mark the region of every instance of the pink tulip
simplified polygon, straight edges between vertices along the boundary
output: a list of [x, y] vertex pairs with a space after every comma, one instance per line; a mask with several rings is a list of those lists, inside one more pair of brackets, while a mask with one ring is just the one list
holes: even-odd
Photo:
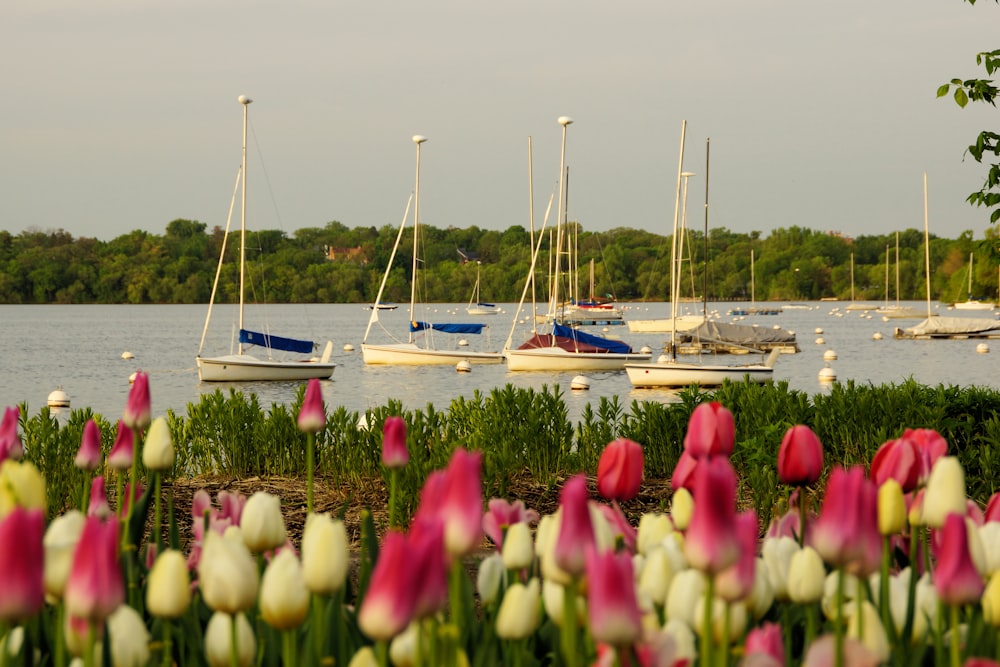
[[99, 474], [92, 480], [87, 515], [103, 519], [110, 517], [111, 511], [106, 494], [106, 489], [105, 478]]
[[0, 463], [9, 458], [10, 459], [19, 460], [23, 455], [23, 446], [18, 434], [19, 412], [19, 407], [6, 407], [2, 420], [0, 420]]
[[99, 625], [124, 601], [125, 593], [124, 581], [118, 557], [119, 525], [118, 521], [103, 521], [95, 517], [88, 517], [74, 552], [74, 557], [64, 596], [67, 612], [71, 615]]
[[750, 631], [745, 642], [744, 652], [747, 657], [754, 654], [762, 654], [772, 657], [780, 666], [785, 664], [784, 646], [781, 626], [771, 622], [767, 622]]
[[643, 453], [641, 445], [629, 439], [621, 438], [608, 443], [605, 447], [599, 460], [597, 472], [597, 490], [604, 498], [622, 501], [630, 500], [638, 494], [643, 474]]
[[906, 429], [900, 439], [907, 440], [913, 443], [918, 454], [919, 470], [919, 483], [925, 483], [936, 461], [947, 453], [948, 447], [947, 441], [937, 432], [932, 429]]
[[482, 509], [481, 452], [469, 452], [461, 448], [455, 450], [445, 471], [436, 471], [429, 475], [422, 490], [417, 515], [435, 517], [441, 520], [444, 526], [445, 549], [453, 557], [460, 557], [469, 553], [479, 546], [482, 539]]
[[386, 419], [383, 426], [382, 463], [388, 468], [402, 468], [409, 462], [409, 455], [406, 444], [406, 425], [402, 417], [392, 416]]
[[496, 546], [499, 551], [502, 547], [504, 531], [515, 523], [524, 522], [530, 525], [538, 521], [539, 517], [537, 511], [525, 507], [523, 501], [519, 500], [512, 503], [501, 498], [494, 498], [488, 501], [488, 509], [482, 520], [482, 527], [485, 534]]
[[823, 451], [821, 442], [814, 432], [806, 425], [795, 425], [788, 429], [783, 438], [779, 449], [777, 466], [779, 479], [782, 483], [795, 486], [803, 486], [815, 483], [819, 478], [823, 465]]
[[854, 466], [849, 471], [840, 467], [834, 468], [827, 485], [820, 515], [811, 532], [811, 544], [826, 562], [837, 567], [843, 566], [852, 574], [866, 576], [878, 570], [881, 560], [882, 538], [878, 530], [877, 487], [865, 477], [865, 470], [860, 466]]
[[921, 466], [918, 452], [913, 440], [900, 438], [896, 440], [890, 440], [880, 446], [872, 460], [870, 468], [870, 477], [879, 488], [887, 479], [895, 479], [900, 485], [904, 493], [909, 493], [917, 488], [920, 477]]
[[684, 441], [684, 450], [697, 460], [708, 456], [728, 456], [732, 453], [735, 439], [735, 428], [733, 414], [718, 402], [712, 402], [699, 404], [693, 412], [690, 418], [686, 435]]
[[389, 530], [385, 535], [379, 556], [371, 575], [370, 583], [358, 613], [358, 624], [365, 635], [376, 641], [388, 641], [404, 630], [412, 619], [416, 600], [416, 590], [410, 570], [411, 556], [406, 537], [397, 531]]
[[962, 515], [950, 512], [941, 531], [937, 565], [933, 572], [933, 582], [939, 598], [946, 604], [953, 606], [978, 603], [984, 589], [984, 583], [973, 562], [969, 549], [966, 519]]
[[577, 474], [570, 478], [564, 485], [560, 495], [561, 518], [554, 548], [554, 556], [556, 565], [571, 576], [578, 577], [584, 573], [586, 566], [586, 553], [595, 547], [594, 529], [591, 520], [585, 475]]
[[7, 623], [18, 623], [33, 617], [44, 606], [44, 551], [43, 547], [44, 521], [41, 509], [29, 510], [16, 507], [0, 522], [0, 621]]
[[298, 429], [306, 433], [317, 433], [324, 428], [326, 421], [326, 416], [319, 379], [313, 378], [308, 381], [301, 408], [297, 419]]
[[432, 518], [416, 518], [411, 525], [407, 538], [408, 549], [410, 553], [409, 564], [413, 585], [415, 590], [414, 618], [425, 618], [445, 609], [448, 603], [448, 565], [444, 548], [444, 528], [441, 522]]
[[738, 514], [735, 523], [736, 534], [739, 544], [739, 558], [734, 564], [718, 573], [716, 577], [716, 591], [719, 597], [729, 602], [735, 602], [746, 599], [753, 589], [756, 567], [759, 532], [758, 522], [756, 514], [752, 509]]
[[124, 423], [134, 431], [143, 431], [151, 424], [151, 406], [148, 374], [138, 370], [129, 394], [123, 416]]
[[95, 470], [100, 466], [101, 460], [101, 436], [99, 428], [96, 422], [92, 418], [86, 422], [84, 427], [80, 446], [75, 458], [74, 463], [77, 468], [88, 470]]
[[675, 491], [682, 488], [692, 491], [694, 484], [694, 473], [698, 464], [698, 460], [692, 456], [686, 451], [682, 451], [673, 471], [671, 478], [671, 488]]
[[112, 468], [118, 470], [127, 470], [131, 468], [134, 455], [134, 437], [133, 430], [126, 424], [124, 420], [119, 420], [115, 441], [111, 449], [107, 458], [107, 465]]
[[807, 649], [805, 657], [802, 663], [803, 667], [839, 667], [840, 665], [852, 667], [877, 667], [881, 662], [876, 655], [858, 640], [846, 637], [843, 641], [843, 649], [842, 662], [836, 663], [836, 642], [833, 634], [825, 634], [814, 641]]
[[616, 503], [614, 506], [601, 504], [591, 501], [594, 506], [596, 506], [603, 516], [615, 537], [616, 543], [621, 542], [629, 552], [634, 552], [637, 535], [637, 531], [628, 521], [620, 507]]
[[736, 476], [728, 459], [721, 455], [700, 460], [695, 475], [693, 496], [694, 508], [684, 541], [684, 553], [692, 567], [713, 576], [732, 565], [739, 559], [740, 545], [736, 530]]
[[1000, 667], [1000, 662], [995, 661], [984, 657], [976, 657], [968, 657], [961, 667]]
[[610, 550], [600, 554], [590, 549], [586, 560], [588, 613], [591, 635], [597, 641], [620, 647], [631, 645], [638, 641], [642, 633], [642, 620], [636, 597], [632, 558], [628, 553], [616, 553]]
[[1000, 521], [1000, 490], [991, 496], [988, 502], [984, 515], [984, 522]]
[[[796, 509], [791, 509], [782, 515], [773, 517], [765, 536], [769, 538], [782, 537], [794, 538], [797, 542], [803, 530], [801, 513]], [[804, 542], [811, 543], [810, 538], [812, 526], [817, 516], [811, 510], [806, 517]], [[788, 500], [789, 507], [796, 508], [799, 504], [799, 497], [800, 489], [795, 489]]]

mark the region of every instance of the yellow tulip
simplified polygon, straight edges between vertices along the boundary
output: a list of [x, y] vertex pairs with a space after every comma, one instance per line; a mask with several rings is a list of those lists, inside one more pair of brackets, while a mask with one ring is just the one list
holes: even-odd
[[671, 505], [671, 515], [675, 527], [679, 530], [684, 530], [688, 527], [693, 513], [694, 505], [694, 501], [690, 492], [685, 488], [680, 488], [674, 492]]
[[500, 606], [496, 622], [496, 634], [503, 639], [524, 639], [532, 635], [539, 625], [540, 581], [536, 578], [532, 578], [526, 586], [518, 582], [511, 585], [506, 592]]
[[27, 509], [46, 509], [46, 496], [44, 480], [41, 474], [32, 462], [24, 461], [17, 461], [8, 458], [0, 464], [0, 519], [4, 518], [16, 507]]
[[213, 610], [233, 614], [250, 609], [256, 601], [258, 584], [258, 570], [253, 558], [242, 541], [218, 535], [213, 531], [208, 531], [205, 536], [200, 561], [198, 566], [199, 584], [205, 603]]
[[346, 578], [349, 564], [349, 550], [346, 529], [342, 521], [331, 518], [329, 514], [313, 514], [307, 517], [302, 539], [302, 568], [306, 586], [311, 592], [324, 595], [330, 595], [340, 590]]
[[190, 582], [186, 560], [178, 550], [166, 550], [157, 556], [155, 563], [149, 573], [146, 589], [146, 608], [152, 615], [161, 618], [176, 618], [184, 614], [191, 602]]
[[880, 535], [889, 536], [900, 533], [905, 528], [907, 516], [906, 505], [902, 488], [897, 480], [889, 478], [878, 489], [878, 524]]
[[286, 532], [284, 520], [281, 511], [279, 497], [265, 492], [256, 492], [248, 499], [241, 516], [240, 526], [245, 544], [252, 553], [261, 553], [273, 550], [284, 545], [286, 538]]
[[640, 518], [637, 533], [636, 547], [639, 553], [645, 555], [651, 550], [660, 544], [666, 536], [673, 532], [673, 525], [669, 516], [661, 513], [645, 513]]
[[527, 523], [517, 522], [510, 525], [503, 539], [501, 555], [504, 567], [509, 570], [519, 570], [529, 568], [533, 562], [533, 544], [530, 529]]
[[812, 547], [806, 546], [792, 555], [789, 565], [787, 587], [789, 597], [792, 602], [799, 603], [813, 603], [822, 599], [824, 590], [825, 568], [821, 557]]
[[966, 509], [966, 493], [964, 472], [957, 457], [951, 456], [940, 457], [934, 465], [929, 476], [924, 494], [922, 508], [923, 524], [937, 529], [943, 527], [948, 514], [957, 513], [964, 516]]
[[151, 636], [141, 616], [133, 608], [126, 604], [121, 604], [107, 619], [107, 624], [111, 650], [112, 662], [116, 667], [144, 667], [149, 661], [150, 656], [149, 645]]
[[157, 417], [151, 423], [144, 442], [142, 456], [143, 464], [147, 469], [155, 471], [165, 471], [173, 467], [175, 456], [174, 445], [172, 441], [168, 424], [164, 417]]
[[991, 576], [984, 590], [981, 601], [983, 616], [984, 621], [995, 628], [1000, 628], [1000, 570]]
[[78, 510], [71, 510], [52, 521], [45, 533], [43, 541], [45, 558], [44, 569], [44, 580], [46, 595], [61, 600], [72, 564], [75, 549], [83, 530], [85, 519], [84, 515]]
[[[205, 631], [204, 642], [208, 664], [212, 667], [231, 667], [230, 656], [232, 644], [232, 625], [234, 617], [224, 612], [216, 612], [211, 618]], [[256, 641], [251, 627], [245, 615], [241, 613], [235, 616], [236, 630], [236, 660], [238, 667], [250, 667], [256, 656]]]
[[260, 599], [260, 612], [266, 623], [279, 630], [288, 630], [298, 627], [304, 620], [309, 610], [310, 596], [304, 578], [301, 565], [295, 553], [288, 549], [281, 551], [273, 558], [265, 571], [261, 584]]

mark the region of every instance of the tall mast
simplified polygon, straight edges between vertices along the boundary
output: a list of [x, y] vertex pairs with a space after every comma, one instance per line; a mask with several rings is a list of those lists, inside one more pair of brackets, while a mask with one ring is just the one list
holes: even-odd
[[[562, 127], [562, 134], [560, 164], [560, 171], [557, 219], [557, 224], [553, 294], [552, 302], [554, 310], [552, 314], [555, 319], [560, 302], [559, 291], [559, 277], [561, 270], [561, 257], [564, 228], [564, 223], [563, 219], [565, 210], [564, 195], [566, 185], [565, 162], [567, 127], [573, 123], [573, 119], [567, 116], [561, 116], [556, 120]], [[553, 337], [553, 345], [555, 342], [555, 337]]]
[[679, 220], [682, 181], [684, 145], [686, 130], [686, 120], [682, 120], [682, 126], [680, 143], [676, 190], [675, 207], [673, 224], [671, 274], [671, 296], [672, 308], [671, 327], [670, 360], [676, 360], [676, 318], [677, 314], [676, 301], [679, 294], [676, 284], [674, 270], [677, 258], [677, 239]]
[[707, 305], [708, 283], [709, 243], [709, 160], [710, 138], [706, 138], [706, 160], [705, 167], [706, 171], [705, 200], [704, 245], [704, 260], [705, 268], [703, 276], [703, 317], [705, 322], [707, 322]]
[[[244, 95], [240, 95], [238, 99], [243, 108], [242, 153], [241, 169], [242, 173], [241, 200], [240, 261], [239, 307], [238, 324], [241, 332], [244, 326], [244, 293], [246, 216], [247, 153], [247, 141], [248, 107], [252, 100]], [[238, 354], [242, 355], [244, 351], [242, 341], [238, 346]]]
[[[428, 140], [426, 137], [419, 135], [413, 135], [412, 140], [416, 145], [416, 167], [415, 186], [414, 209], [414, 229], [413, 244], [411, 294], [409, 316], [411, 323], [414, 319], [414, 312], [417, 290], [418, 256], [418, 232], [420, 220], [419, 213], [420, 171], [420, 154], [421, 144]], [[410, 330], [408, 340], [411, 344], [414, 338], [412, 328]]]
[[927, 317], [931, 318], [931, 301], [930, 290], [931, 286], [930, 275], [929, 235], [928, 212], [928, 196], [927, 175], [925, 171], [923, 175], [924, 215], [925, 256], [925, 275], [926, 287]]

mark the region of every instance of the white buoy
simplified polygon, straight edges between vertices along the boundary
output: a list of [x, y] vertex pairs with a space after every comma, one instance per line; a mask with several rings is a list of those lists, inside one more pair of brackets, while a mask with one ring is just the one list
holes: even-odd
[[359, 431], [369, 431], [370, 427], [367, 416], [367, 413], [360, 413], [356, 426]]
[[774, 329], [772, 330], [779, 330], [781, 329], [780, 325], [775, 324], [772, 328]]
[[460, 346], [467, 346], [469, 345], [468, 340], [464, 339], [461, 339], [458, 344]]
[[602, 330], [603, 333], [608, 333], [609, 331], [608, 327], [603, 327]]
[[666, 363], [670, 361], [669, 357], [665, 354], [661, 354], [657, 359], [657, 363]]
[[820, 370], [818, 376], [820, 382], [832, 382], [836, 380], [836, 374], [834, 370], [828, 365]]
[[824, 353], [823, 358], [826, 361], [834, 361], [838, 359], [838, 355], [835, 351], [831, 349], [827, 349]]
[[463, 359], [455, 365], [455, 370], [461, 373], [472, 373], [472, 364], [470, 364], [468, 359]]
[[123, 351], [121, 354], [121, 359], [126, 360], [130, 360], [134, 358], [134, 354], [129, 351]]
[[66, 408], [70, 407], [70, 397], [60, 386], [48, 395], [47, 403], [49, 408]]
[[815, 342], [817, 343], [815, 344], [821, 345], [825, 344], [825, 339], [822, 337], [818, 337]]
[[873, 340], [882, 340], [883, 336], [880, 332], [875, 332], [872, 337]]
[[572, 390], [588, 390], [590, 387], [590, 380], [586, 376], [580, 375], [576, 375], [572, 380], [570, 386]]
[[822, 334], [824, 333], [822, 328], [821, 327], [817, 327], [814, 331], [815, 334]]
[[976, 348], [976, 352], [982, 354], [990, 353], [989, 347], [987, 343], [983, 342], [978, 344]]
[[348, 343], [343, 346], [343, 350], [346, 352], [350, 352], [354, 351], [354, 347], [352, 344]]
[[642, 346], [641, 350], [640, 348], [640, 353], [645, 354], [651, 354], [652, 350], [649, 346]]

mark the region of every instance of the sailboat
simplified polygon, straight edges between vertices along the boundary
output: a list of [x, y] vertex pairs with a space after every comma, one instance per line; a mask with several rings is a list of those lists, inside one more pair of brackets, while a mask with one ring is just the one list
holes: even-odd
[[482, 301], [480, 294], [480, 272], [481, 264], [477, 261], [477, 273], [475, 285], [468, 305], [466, 309], [467, 314], [474, 316], [484, 316], [497, 314], [501, 311], [498, 306], [494, 304]]
[[[416, 146], [416, 173], [414, 194], [412, 200], [414, 211], [411, 286], [411, 295], [409, 311], [409, 327], [407, 340], [381, 344], [367, 342], [373, 326], [380, 321], [378, 309], [373, 309], [361, 344], [364, 363], [371, 365], [455, 365], [462, 361], [479, 364], [497, 364], [503, 362], [503, 355], [495, 352], [482, 352], [460, 349], [462, 344], [450, 349], [436, 347], [435, 332], [447, 334], [480, 334], [488, 327], [484, 324], [450, 323], [434, 323], [416, 320], [419, 269], [420, 265], [419, 244], [420, 219], [419, 210], [420, 178], [420, 148], [427, 138], [421, 135], [413, 135], [412, 140]], [[394, 259], [402, 238], [410, 207], [408, 202], [390, 258], [375, 301], [381, 303], [382, 296], [393, 265]], [[418, 338], [422, 339], [423, 345], [418, 344]], [[389, 336], [393, 335], [382, 327]]]
[[866, 311], [875, 310], [876, 307], [866, 303], [855, 301], [855, 291], [854, 270], [855, 266], [854, 261], [854, 254], [853, 251], [850, 255], [850, 273], [851, 295], [851, 302], [844, 309], [848, 311]]
[[[281, 337], [261, 332], [251, 331], [244, 329], [246, 222], [247, 135], [248, 105], [253, 101], [243, 94], [238, 99], [243, 108], [242, 161], [237, 184], [241, 189], [240, 270], [238, 319], [239, 333], [237, 353], [215, 357], [201, 357], [209, 325], [225, 252], [224, 241], [196, 361], [200, 381], [296, 381], [316, 378], [323, 379], [331, 377], [336, 366], [330, 359], [333, 347], [332, 342], [328, 341], [321, 359], [311, 358], [304, 361], [290, 360], [279, 360], [272, 358], [272, 351], [278, 350], [310, 355], [317, 346], [311, 341]], [[245, 349], [250, 346], [258, 346], [266, 351], [268, 358], [262, 359], [247, 354]], [[233, 205], [230, 209], [230, 222]], [[227, 239], [229, 225], [227, 220]]]
[[953, 307], [958, 310], [991, 310], [995, 307], [993, 303], [978, 300], [973, 298], [972, 294], [973, 272], [973, 260], [974, 254], [970, 252], [969, 269], [969, 283], [966, 301], [953, 303]]
[[888, 301], [889, 293], [889, 245], [886, 246], [886, 278], [885, 301], [883, 306], [876, 309], [876, 312], [882, 316], [883, 321], [887, 321], [890, 319], [914, 319], [923, 317], [923, 313], [918, 309], [901, 305], [899, 301], [900, 284], [899, 233], [896, 231], [895, 263], [896, 269], [895, 274], [896, 290], [896, 299], [895, 304], [890, 305]]
[[[781, 350], [774, 347], [763, 363], [741, 365], [715, 364], [705, 364], [694, 362], [679, 362], [676, 357], [677, 329], [672, 332], [669, 355], [665, 355], [655, 362], [626, 364], [625, 369], [632, 386], [637, 388], [703, 386], [718, 386], [727, 381], [741, 381], [745, 379], [754, 382], [762, 383], [773, 377], [773, 369]], [[681, 197], [681, 177], [683, 173], [683, 162], [686, 121], [682, 121], [678, 175], [674, 222], [674, 233], [675, 239], [678, 231], [678, 210]], [[706, 190], [705, 221], [706, 231], [708, 226], [708, 159], [710, 142], [706, 139]], [[679, 280], [672, 280], [674, 303], [679, 295]]]
[[[552, 276], [552, 292], [549, 304], [550, 313], [546, 319], [550, 322], [551, 329], [550, 333], [539, 333], [537, 329], [537, 318], [532, 318], [532, 336], [517, 348], [511, 346], [518, 321], [516, 314], [504, 350], [509, 371], [567, 371], [590, 370], [621, 370], [626, 362], [650, 359], [651, 353], [635, 353], [627, 343], [587, 333], [560, 323], [557, 313], [561, 305], [560, 286], [562, 276], [563, 246], [569, 247], [569, 241], [565, 233], [564, 213], [566, 128], [574, 121], [570, 118], [563, 116], [558, 118], [562, 133], [556, 242], [554, 255], [555, 263]], [[538, 247], [533, 249], [531, 266], [525, 288], [525, 293], [531, 282], [538, 253]], [[518, 315], [524, 299], [524, 292], [518, 308]]]

